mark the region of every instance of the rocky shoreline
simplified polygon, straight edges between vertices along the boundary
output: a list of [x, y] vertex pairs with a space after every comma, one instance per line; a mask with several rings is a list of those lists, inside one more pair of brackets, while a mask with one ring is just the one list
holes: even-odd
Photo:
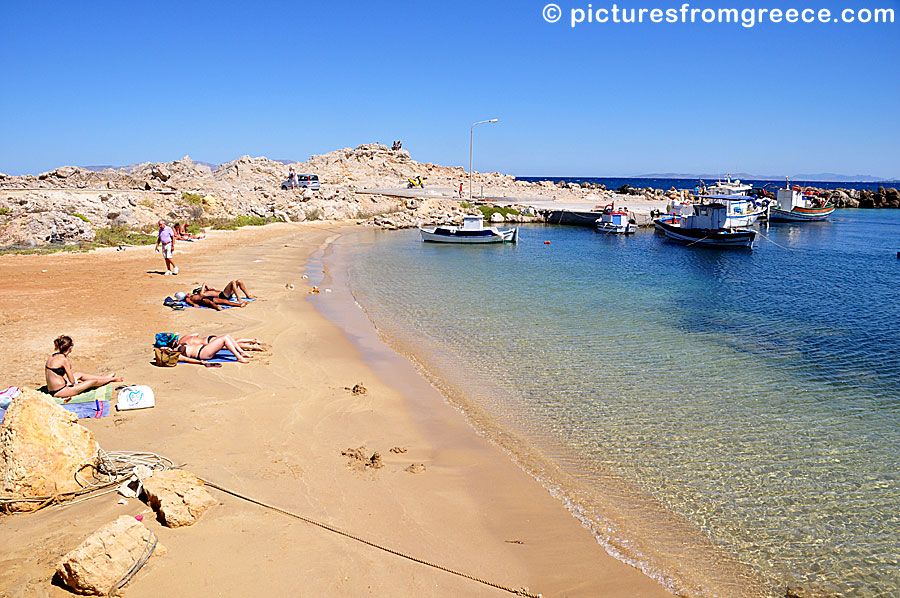
[[[106, 169], [99, 171], [67, 165], [39, 175], [10, 176], [0, 173], [0, 247], [38, 247], [52, 243], [64, 245], [94, 241], [100, 229], [142, 230], [151, 234], [159, 217], [175, 221], [248, 217], [294, 222], [317, 220], [358, 221], [388, 229], [461, 222], [462, 216], [473, 208], [456, 197], [460, 183], [468, 188], [468, 173], [462, 168], [416, 162], [406, 150], [394, 150], [375, 143], [337, 150], [289, 165], [263, 157], [244, 156], [213, 168], [186, 158], [166, 163], [144, 163], [128, 169]], [[512, 209], [488, 213], [492, 222], [528, 222], [541, 219], [539, 212], [527, 206], [529, 201], [582, 202], [599, 206], [625, 198], [664, 201], [682, 197], [678, 190], [624, 188], [614, 191], [597, 184], [556, 181], [525, 182], [507, 174], [473, 173], [475, 195]], [[893, 188], [874, 191], [845, 189], [818, 190], [838, 207], [863, 208], [900, 208], [900, 194]], [[321, 191], [279, 189], [291, 165], [297, 173], [318, 174]], [[426, 188], [406, 191], [406, 180], [420, 175], [426, 180]]]

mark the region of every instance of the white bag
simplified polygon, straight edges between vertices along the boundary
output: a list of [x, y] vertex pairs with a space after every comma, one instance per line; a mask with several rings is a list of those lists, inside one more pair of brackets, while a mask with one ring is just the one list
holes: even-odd
[[119, 411], [125, 410], [149, 408], [155, 406], [155, 398], [152, 389], [148, 386], [136, 386], [128, 386], [124, 388], [119, 392], [116, 406]]

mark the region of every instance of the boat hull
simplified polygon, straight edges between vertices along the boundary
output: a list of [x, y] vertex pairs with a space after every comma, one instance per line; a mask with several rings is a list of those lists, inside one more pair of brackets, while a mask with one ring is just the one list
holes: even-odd
[[665, 233], [666, 237], [675, 242], [692, 246], [700, 246], [722, 248], [752, 248], [757, 234], [755, 230], [721, 231], [715, 231], [700, 229], [685, 229], [657, 219], [654, 223], [657, 228]]
[[769, 221], [797, 222], [824, 221], [833, 213], [836, 208], [830, 204], [821, 208], [806, 208], [796, 207], [789, 211], [783, 210], [773, 207], [770, 210]]
[[517, 243], [518, 235], [518, 227], [504, 230], [496, 230], [486, 229], [482, 231], [477, 231], [478, 234], [474, 234], [470, 231], [447, 229], [442, 229], [439, 227], [434, 229], [428, 229], [420, 228], [419, 230], [424, 242], [438, 242], [443, 243], [466, 244], [509, 243]]
[[620, 225], [616, 225], [611, 223], [606, 223], [598, 221], [596, 227], [596, 231], [608, 234], [634, 234], [637, 230], [637, 225], [629, 223]]

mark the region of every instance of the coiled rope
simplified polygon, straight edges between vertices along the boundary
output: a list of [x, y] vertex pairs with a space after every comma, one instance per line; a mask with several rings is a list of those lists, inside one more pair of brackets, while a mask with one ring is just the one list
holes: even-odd
[[[162, 470], [174, 468], [174, 464], [170, 459], [151, 452], [112, 451], [108, 453], [99, 448], [96, 456], [82, 461], [75, 472], [75, 479], [81, 487], [80, 489], [47, 496], [31, 497], [0, 497], [0, 511], [6, 511], [8, 505], [18, 503], [39, 503], [33, 512], [51, 505], [69, 505], [115, 492], [118, 484], [131, 477], [136, 467], [143, 465], [154, 470]], [[91, 477], [85, 477], [84, 470], [91, 470]]]
[[541, 598], [541, 594], [534, 594], [526, 588], [514, 588], [488, 580], [405, 553], [349, 533], [331, 525], [317, 521], [231, 490], [208, 480], [200, 478], [206, 485], [243, 500], [280, 513], [364, 544], [405, 559], [424, 565], [517, 595], [529, 598]]

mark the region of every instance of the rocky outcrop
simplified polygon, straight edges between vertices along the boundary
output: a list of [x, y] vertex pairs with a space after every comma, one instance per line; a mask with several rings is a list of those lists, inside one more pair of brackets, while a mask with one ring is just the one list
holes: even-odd
[[[0, 492], [4, 497], [23, 498], [52, 496], [81, 489], [75, 478], [76, 472], [83, 463], [95, 457], [99, 447], [91, 432], [78, 424], [76, 416], [58, 405], [47, 395], [23, 387], [20, 395], [13, 400], [0, 427]], [[39, 507], [39, 502], [16, 502], [7, 505], [8, 511], [29, 511]]]
[[132, 516], [122, 515], [112, 522], [103, 526], [89, 536], [77, 547], [62, 557], [57, 567], [57, 574], [60, 580], [74, 591], [80, 594], [106, 595], [117, 589], [117, 585], [146, 554], [152, 546], [153, 550], [152, 556], [164, 554], [164, 549], [155, 539], [150, 531]]
[[193, 525], [206, 510], [217, 503], [205, 488], [203, 482], [187, 471], [174, 469], [163, 471], [157, 471], [150, 477], [143, 480], [143, 489], [149, 505], [157, 512], [158, 520], [168, 527], [177, 527]]
[[[168, 163], [144, 163], [121, 169], [91, 170], [67, 165], [38, 175], [10, 176], [0, 174], [0, 246], [15, 244], [38, 245], [51, 242], [68, 243], [92, 240], [96, 229], [114, 226], [154, 230], [157, 219], [232, 218], [239, 215], [252, 215], [290, 221], [364, 219], [401, 210], [416, 214], [408, 218], [390, 216], [385, 220], [387, 228], [413, 226], [426, 218], [420, 205], [429, 195], [446, 197], [457, 192], [461, 183], [468, 188], [469, 174], [463, 168], [418, 162], [405, 150], [394, 150], [374, 142], [310, 157], [307, 161], [289, 164], [263, 157], [243, 156], [214, 168], [194, 162], [189, 156]], [[524, 182], [498, 172], [473, 172], [471, 184], [474, 196], [591, 202], [602, 205], [615, 200], [615, 194], [600, 183], [555, 181]], [[883, 189], [878, 192], [826, 191], [837, 207], [900, 207], [900, 198], [894, 189]], [[408, 178], [422, 177], [426, 184], [425, 190], [415, 190], [419, 197], [402, 199], [357, 193], [365, 189], [405, 187]], [[299, 174], [317, 174], [323, 188], [319, 191], [280, 190], [290, 165]], [[618, 189], [618, 193], [653, 200], [676, 199], [680, 191], [624, 186]], [[193, 201], [183, 200], [182, 193], [192, 193]]]

